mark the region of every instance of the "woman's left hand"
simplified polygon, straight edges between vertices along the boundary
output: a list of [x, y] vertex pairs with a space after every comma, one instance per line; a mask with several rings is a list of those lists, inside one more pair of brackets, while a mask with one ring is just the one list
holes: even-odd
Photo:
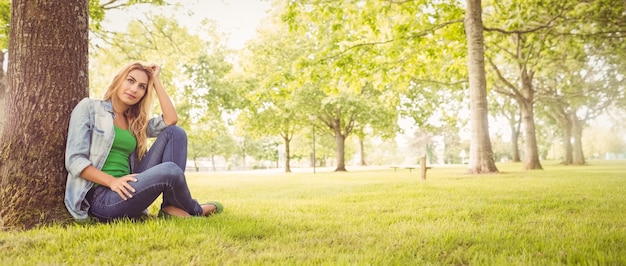
[[159, 78], [160, 73], [161, 71], [161, 67], [159, 65], [155, 64], [150, 64], [149, 66], [152, 70], [155, 78]]

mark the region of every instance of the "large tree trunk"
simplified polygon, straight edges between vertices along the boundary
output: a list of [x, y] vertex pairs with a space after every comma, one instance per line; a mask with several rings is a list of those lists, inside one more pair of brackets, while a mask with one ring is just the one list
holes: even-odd
[[573, 145], [572, 164], [577, 165], [584, 165], [586, 162], [584, 157], [582, 145], [582, 141], [583, 121], [582, 121], [576, 117], [577, 116], [573, 112], [571, 122], [572, 120], [572, 134], [574, 142]]
[[28, 228], [70, 218], [63, 204], [66, 173], [64, 162], [64, 154], [68, 124], [71, 111], [81, 99], [88, 96], [88, 0], [56, 1], [13, 0], [10, 27], [8, 78], [8, 91], [6, 97], [6, 110], [12, 110], [7, 114], [1, 141], [0, 175], [1, 179], [0, 196], [0, 221], [3, 228]]
[[534, 120], [534, 111], [533, 107], [534, 91], [531, 83], [533, 74], [527, 72], [524, 66], [524, 68], [520, 70], [522, 83], [522, 97], [518, 97], [517, 101], [521, 109], [522, 121], [524, 127], [525, 145], [525, 159], [524, 170], [542, 169], [538, 154], [538, 148], [536, 136], [536, 130]]
[[283, 138], [285, 145], [284, 151], [285, 155], [285, 173], [291, 173], [290, 164], [290, 139], [288, 136], [284, 136]]
[[339, 132], [341, 131], [336, 129], [335, 131], [336, 149], [336, 155], [337, 165], [335, 171], [347, 171], [345, 165], [345, 136]]
[[484, 48], [481, 0], [467, 0], [467, 5], [465, 21], [465, 26], [468, 44], [469, 94], [470, 92], [471, 116], [471, 130], [470, 159], [469, 172], [475, 174], [499, 172], [495, 165], [489, 134], [487, 101], [486, 92], [486, 84], [484, 60]]
[[571, 141], [572, 137], [571, 130], [571, 125], [568, 120], [564, 121], [563, 120], [562, 128], [563, 134], [562, 138], [563, 146], [563, 153], [564, 151], [562, 164], [567, 165], [568, 165], [572, 164], [573, 160], [572, 153], [572, 146]]
[[512, 161], [515, 162], [521, 162], [519, 148], [520, 123], [518, 122], [512, 122], [510, 126], [511, 130], [511, 140], [510, 138], [511, 144], [511, 149]]
[[524, 167], [525, 170], [542, 169], [539, 159], [538, 154], [538, 149], [535, 131], [534, 115], [533, 113], [532, 104], [525, 101], [519, 104], [522, 106], [522, 118], [524, 127], [525, 143], [525, 149], [524, 156], [525, 154]]

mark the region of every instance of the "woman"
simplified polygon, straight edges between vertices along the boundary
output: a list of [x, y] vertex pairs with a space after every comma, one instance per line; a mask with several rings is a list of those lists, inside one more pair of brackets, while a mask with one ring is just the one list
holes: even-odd
[[[162, 194], [164, 199], [158, 215], [183, 217], [198, 216], [208, 216], [222, 211], [222, 205], [216, 202], [200, 204], [191, 197], [184, 175], [187, 157], [187, 138], [185, 132], [176, 125], [178, 117], [176, 111], [159, 78], [161, 68], [155, 64], [145, 65], [137, 61], [126, 66], [114, 77], [105, 94], [104, 100], [84, 99], [75, 107], [71, 115], [66, 148], [65, 162], [68, 173], [65, 198], [66, 207], [75, 219], [84, 220], [93, 217], [104, 222], [119, 218], [137, 218], [145, 215], [149, 206]], [[152, 105], [153, 93], [157, 96], [162, 112], [162, 116], [148, 119]], [[147, 137], [158, 137], [149, 149], [147, 147]]]

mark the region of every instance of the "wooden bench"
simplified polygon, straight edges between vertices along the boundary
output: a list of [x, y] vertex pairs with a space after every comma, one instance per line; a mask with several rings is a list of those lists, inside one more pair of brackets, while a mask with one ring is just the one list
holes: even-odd
[[[407, 166], [403, 168], [408, 169], [409, 169], [409, 170], [411, 173], [413, 169], [419, 169], [422, 167], [420, 166]], [[425, 167], [427, 171], [428, 170], [432, 168], [431, 166], [427, 166]]]
[[[394, 169], [394, 171], [395, 173], [398, 168], [410, 169], [409, 170], [411, 173], [413, 169], [419, 169], [422, 167], [420, 166], [401, 166], [393, 165], [389, 167]], [[431, 166], [426, 166], [426, 171], [434, 167]]]

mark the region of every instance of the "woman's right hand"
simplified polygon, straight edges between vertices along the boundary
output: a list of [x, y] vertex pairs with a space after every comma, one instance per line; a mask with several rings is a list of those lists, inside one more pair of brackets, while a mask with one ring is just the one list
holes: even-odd
[[116, 192], [123, 200], [128, 200], [126, 199], [132, 198], [132, 194], [133, 192], [134, 194], [135, 190], [129, 183], [130, 182], [137, 182], [136, 175], [138, 174], [130, 174], [119, 178], [115, 178], [110, 182], [109, 187], [112, 191]]

